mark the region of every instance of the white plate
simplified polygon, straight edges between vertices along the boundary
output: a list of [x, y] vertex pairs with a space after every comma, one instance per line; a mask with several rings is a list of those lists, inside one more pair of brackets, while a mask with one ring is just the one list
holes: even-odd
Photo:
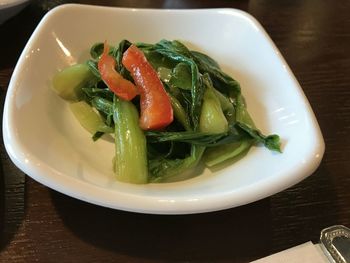
[[[324, 142], [317, 122], [310, 106], [293, 74], [275, 46], [259, 23], [247, 13], [235, 9], [168, 10], [126, 9], [78, 5], [64, 5], [50, 11], [39, 24], [22, 53], [11, 79], [6, 99], [3, 122], [3, 135], [6, 148], [13, 162], [30, 177], [55, 190], [88, 202], [117, 209], [147, 213], [176, 214], [194, 213], [218, 210], [246, 204], [271, 195], [295, 184], [314, 172], [321, 160], [324, 152]], [[245, 158], [236, 163], [214, 171], [205, 168], [201, 175], [186, 181], [164, 184], [134, 185], [117, 182], [112, 173], [113, 143], [103, 140], [92, 142], [90, 135], [81, 128], [67, 108], [67, 103], [56, 96], [49, 87], [52, 76], [60, 69], [86, 59], [90, 45], [107, 39], [109, 43], [117, 43], [124, 38], [134, 41], [140, 41], [154, 43], [164, 38], [182, 40], [194, 49], [204, 52], [217, 59], [225, 71], [233, 76], [241, 83], [243, 93], [248, 103], [248, 108], [258, 126], [265, 133], [276, 133], [281, 136], [283, 144], [283, 154], [274, 153], [263, 147], [254, 147]]]

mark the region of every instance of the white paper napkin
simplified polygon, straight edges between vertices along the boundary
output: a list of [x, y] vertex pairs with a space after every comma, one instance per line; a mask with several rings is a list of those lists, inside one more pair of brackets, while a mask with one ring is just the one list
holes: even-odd
[[314, 245], [311, 241], [306, 243], [302, 244], [269, 256], [252, 262], [250, 263], [328, 263], [330, 262], [321, 249], [320, 245]]

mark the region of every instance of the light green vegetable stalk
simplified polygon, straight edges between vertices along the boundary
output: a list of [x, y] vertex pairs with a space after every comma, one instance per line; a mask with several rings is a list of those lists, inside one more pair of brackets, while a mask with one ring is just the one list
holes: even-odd
[[206, 165], [209, 167], [216, 165], [228, 160], [242, 155], [243, 153], [248, 151], [252, 145], [254, 140], [248, 139], [241, 141], [212, 148], [207, 149], [204, 159]]
[[119, 181], [137, 184], [143, 184], [148, 182], [147, 151], [145, 136], [138, 123], [139, 117], [136, 107], [131, 102], [125, 101], [115, 97], [113, 106], [114, 108], [114, 112], [113, 117], [115, 125], [115, 144], [116, 154], [114, 160], [114, 168], [116, 176]]
[[175, 118], [180, 122], [185, 129], [185, 130], [190, 131], [191, 129], [190, 122], [184, 109], [178, 100], [173, 96], [169, 94], [168, 94], [171, 100], [171, 102], [174, 113]]
[[211, 83], [209, 78], [206, 78], [206, 75], [203, 75], [204, 82], [207, 87], [204, 94], [201, 112], [200, 118], [199, 127], [200, 132], [215, 133], [223, 133], [228, 131], [228, 123], [226, 118], [222, 110], [220, 102], [213, 90]]
[[84, 101], [79, 101], [81, 102], [76, 102], [69, 105], [72, 112], [76, 118], [82, 126], [84, 128], [93, 135], [97, 132], [101, 132], [112, 133], [113, 129], [105, 124], [104, 121], [100, 115], [96, 112], [94, 110], [89, 104]]
[[82, 94], [82, 87], [88, 83], [94, 80], [95, 78], [94, 74], [90, 71], [89, 66], [85, 64], [77, 64], [64, 69], [55, 75], [52, 81], [53, 83], [53, 90], [62, 98], [69, 101], [79, 101]]
[[234, 112], [234, 107], [232, 103], [231, 103], [227, 97], [220, 92], [214, 88], [213, 90], [217, 98], [219, 99], [221, 107], [224, 113], [225, 112], [229, 112], [233, 114]]
[[255, 125], [249, 113], [248, 113], [246, 104], [244, 99], [242, 95], [240, 93], [236, 98], [236, 121], [242, 123], [243, 123], [254, 129], [255, 129]]
[[[241, 156], [249, 150], [254, 143], [254, 140], [248, 137], [239, 141], [207, 149], [205, 153], [204, 160], [205, 164], [209, 167], [217, 165], [221, 163]], [[246, 109], [243, 99], [240, 94], [237, 96], [236, 107], [236, 113], [233, 107], [229, 106], [229, 100], [222, 94], [218, 91], [215, 91], [216, 96], [220, 102], [221, 108], [231, 115], [228, 118], [235, 122], [235, 118], [248, 124], [255, 128], [255, 126], [249, 114]]]

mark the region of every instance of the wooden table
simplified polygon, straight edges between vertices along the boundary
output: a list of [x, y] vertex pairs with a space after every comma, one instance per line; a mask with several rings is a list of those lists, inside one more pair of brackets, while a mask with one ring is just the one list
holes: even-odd
[[[263, 200], [237, 208], [205, 214], [169, 216], [138, 214], [108, 209], [85, 203], [53, 191], [27, 177], [12, 164], [1, 143], [1, 161], [2, 165], [1, 182], [0, 222], [1, 238], [0, 262], [160, 262], [175, 261], [198, 262], [247, 262], [310, 240], [317, 243], [321, 229], [334, 224], [350, 225], [350, 31], [350, 1], [295, 0], [291, 1], [269, 0], [234, 1], [226, 0], [186, 0], [126, 1], [79, 1], [85, 3], [131, 7], [164, 8], [200, 8], [229, 7], [242, 9], [253, 15], [260, 21], [272, 38], [295, 74], [312, 106], [324, 135], [326, 150], [322, 163], [315, 173], [298, 185]], [[38, 22], [48, 9], [66, 1], [34, 1], [18, 15], [0, 26], [0, 82], [2, 103], [13, 70], [21, 51]]]

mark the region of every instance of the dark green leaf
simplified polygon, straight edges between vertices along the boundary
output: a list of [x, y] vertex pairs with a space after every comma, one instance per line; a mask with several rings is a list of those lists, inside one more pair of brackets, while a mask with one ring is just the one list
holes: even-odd
[[186, 111], [181, 104], [177, 99], [177, 98], [169, 94], [175, 118], [176, 118], [187, 131], [192, 130], [188, 116]]
[[187, 63], [180, 62], [182, 63], [177, 64], [175, 68], [172, 70], [172, 74], [170, 79], [169, 81], [169, 85], [177, 87], [183, 89], [187, 90], [191, 90], [192, 86], [192, 82], [191, 69]]
[[98, 111], [102, 112], [107, 115], [113, 114], [113, 102], [108, 100], [101, 97], [94, 97], [91, 101], [92, 106], [96, 108]]
[[255, 129], [248, 125], [244, 123], [237, 122], [236, 125], [246, 132], [253, 138], [257, 140], [258, 142], [262, 143], [269, 149], [274, 151], [281, 152], [280, 145], [280, 139], [278, 135], [272, 135], [266, 136], [262, 134], [259, 130]]
[[214, 84], [215, 88], [223, 93], [228, 95], [232, 93], [232, 97], [240, 93], [240, 87], [239, 83], [227, 74], [222, 71], [216, 61], [208, 56], [198, 52], [192, 51], [191, 54], [195, 62], [198, 66], [199, 72], [203, 74], [208, 73]]
[[190, 59], [178, 53], [168, 50], [162, 49], [158, 49], [157, 52], [171, 59], [180, 63], [181, 62], [185, 63], [190, 67], [191, 71], [191, 106], [191, 110], [190, 114], [192, 123], [195, 130], [196, 130], [198, 126], [201, 106], [203, 96], [204, 92], [204, 89], [200, 79], [198, 70], [197, 66], [192, 59]]
[[93, 141], [96, 141], [104, 135], [104, 132], [97, 131], [92, 137]]
[[90, 54], [93, 59], [98, 60], [101, 55], [102, 55], [104, 47], [104, 43], [100, 42], [99, 43], [95, 43], [91, 48], [90, 50]]
[[91, 72], [99, 79], [101, 79], [101, 76], [97, 66], [97, 62], [96, 62], [92, 60], [88, 60], [86, 63], [88, 66]]
[[133, 82], [133, 80], [130, 74], [126, 69], [122, 63], [122, 60], [124, 52], [130, 47], [132, 43], [127, 40], [122, 40], [114, 50], [112, 55], [115, 57], [116, 61], [116, 71], [118, 72], [126, 79]]
[[146, 51], [148, 50], [143, 50], [148, 62], [149, 62], [156, 71], [161, 67], [171, 69], [175, 67], [177, 63], [177, 62], [172, 60], [165, 56], [159, 53], [154, 50]]
[[182, 173], [187, 170], [196, 166], [200, 160], [206, 147], [192, 145], [190, 154], [188, 157], [181, 159], [175, 159], [161, 158], [153, 159], [149, 160], [149, 167], [150, 181], [155, 183], [160, 182], [171, 180], [171, 178]]
[[114, 50], [113, 55], [115, 57], [116, 61], [116, 70], [120, 73], [123, 67], [122, 61], [123, 55], [124, 52], [131, 46], [131, 42], [130, 42], [127, 40], [122, 40]]
[[190, 143], [195, 145], [199, 145], [209, 147], [214, 147], [220, 145], [231, 143], [239, 141], [243, 139], [249, 139], [250, 137], [245, 132], [241, 132], [234, 127], [236, 126], [231, 126], [228, 132], [223, 133], [215, 134], [200, 132], [189, 131], [179, 132], [156, 132], [152, 131], [146, 132], [147, 140], [153, 143], [170, 141], [174, 141]]
[[250, 138], [248, 139], [244, 139], [239, 141], [221, 145], [220, 146], [207, 149], [204, 155], [204, 161], [207, 166], [211, 167], [222, 163], [229, 160], [234, 161], [238, 160], [239, 159], [245, 155], [249, 150], [255, 141]]
[[89, 98], [100, 97], [107, 99], [111, 101], [113, 100], [113, 92], [112, 92], [107, 88], [89, 87], [85, 87], [87, 88], [82, 88], [82, 89], [84, 92]]
[[155, 49], [163, 49], [171, 51], [176, 53], [181, 54], [189, 58], [191, 58], [191, 53], [187, 47], [179, 41], [175, 40], [173, 41], [169, 41], [164, 39], [162, 40], [156, 44], [155, 45]]
[[255, 128], [255, 125], [248, 111], [247, 112], [247, 107], [243, 96], [240, 93], [236, 98], [235, 102], [236, 116], [235, 118], [237, 122], [243, 123], [253, 128]]
[[196, 61], [201, 61], [201, 64], [206, 65], [209, 67], [216, 68], [220, 70], [220, 67], [218, 63], [212, 58], [207, 55], [197, 51], [191, 51], [192, 56], [194, 57]]

